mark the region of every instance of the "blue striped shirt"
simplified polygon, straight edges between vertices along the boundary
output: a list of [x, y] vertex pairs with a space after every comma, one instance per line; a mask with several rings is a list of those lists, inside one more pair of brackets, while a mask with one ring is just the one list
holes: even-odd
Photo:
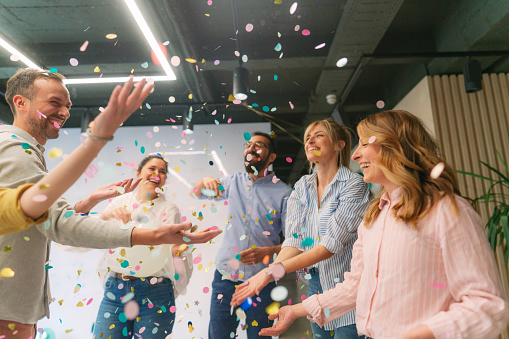
[[[331, 289], [338, 283], [343, 282], [345, 272], [350, 271], [350, 265], [353, 245], [357, 238], [357, 229], [369, 204], [370, 194], [368, 186], [358, 174], [351, 172], [348, 168], [341, 166], [333, 179], [326, 187], [318, 209], [317, 178], [317, 173], [304, 176], [297, 182], [287, 204], [286, 235], [283, 247], [289, 246], [303, 250], [309, 250], [320, 244], [335, 255], [312, 266], [318, 268], [321, 286], [324, 291]], [[355, 309], [343, 316], [324, 325], [325, 330], [330, 330], [355, 323]]]

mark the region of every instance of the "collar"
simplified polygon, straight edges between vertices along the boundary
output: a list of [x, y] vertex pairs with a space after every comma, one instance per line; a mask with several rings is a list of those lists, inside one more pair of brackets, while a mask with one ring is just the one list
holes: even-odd
[[24, 130], [18, 127], [10, 125], [2, 125], [4, 126], [0, 126], [0, 132], [10, 133], [14, 136], [21, 138], [28, 142], [31, 146], [35, 147], [44, 153], [45, 149], [45, 148], [36, 141], [34, 137]]
[[380, 199], [379, 206], [380, 211], [388, 202], [390, 204], [391, 201], [395, 202], [399, 200], [403, 194], [403, 187], [399, 187], [394, 190], [393, 191], [389, 199], [389, 194], [386, 190]]
[[[330, 184], [336, 181], [347, 181], [349, 178], [352, 172], [349, 168], [347, 168], [340, 164], [340, 168], [339, 168]], [[317, 172], [315, 172], [310, 175], [305, 177], [305, 178], [309, 184], [317, 183], [316, 182]]]

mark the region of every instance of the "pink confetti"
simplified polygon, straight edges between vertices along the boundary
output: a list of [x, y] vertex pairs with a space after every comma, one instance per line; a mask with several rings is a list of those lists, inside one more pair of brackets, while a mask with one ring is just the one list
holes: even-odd
[[86, 305], [87, 305], [87, 306], [91, 304], [93, 300], [93, 298], [90, 298]]
[[219, 228], [217, 226], [214, 226], [210, 227], [210, 230], [216, 230]]
[[186, 135], [184, 131], [181, 132], [181, 136], [183, 139]]
[[78, 66], [79, 63], [77, 59], [75, 58], [71, 58], [69, 61], [72, 67], [73, 66]]
[[31, 199], [35, 202], [42, 202], [46, 201], [48, 197], [47, 196], [43, 194], [38, 194], [40, 195], [36, 195]]
[[81, 45], [80, 50], [82, 52], [86, 51], [87, 48], [89, 44], [89, 41], [86, 41]]
[[136, 265], [135, 267], [135, 271], [139, 271], [141, 268], [141, 266], [140, 265]]
[[209, 292], [209, 288], [208, 287], [204, 287], [203, 290], [203, 291], [205, 294]]
[[238, 105], [242, 103], [242, 101], [238, 99], [234, 99], [236, 100], [233, 100], [233, 104]]
[[182, 217], [182, 222], [185, 222], [187, 219], [187, 217], [185, 216]]
[[193, 264], [198, 264], [202, 261], [202, 257], [200, 256], [198, 256], [193, 259]]
[[306, 295], [301, 295], [301, 299], [302, 301], [306, 299]]
[[127, 319], [130, 320], [134, 320], [138, 315], [140, 310], [139, 306], [137, 302], [133, 300], [127, 302], [124, 307], [124, 313]]
[[54, 122], [54, 127], [58, 129], [60, 128], [60, 127], [57, 122]]
[[245, 28], [247, 32], [251, 32], [253, 30], [254, 26], [250, 23], [248, 23]]
[[232, 118], [229, 118], [227, 121], [228, 125], [230, 122], [231, 124]]
[[294, 28], [294, 29], [296, 32], [300, 30], [300, 25], [296, 25]]
[[171, 305], [170, 310], [171, 313], [175, 313], [177, 309], [176, 306], [172, 306]]
[[268, 235], [267, 236], [271, 234], [269, 231], [264, 231], [262, 232], [264, 235]]
[[220, 60], [215, 60], [214, 62], [214, 66], [215, 64], [216, 66], [220, 64]]
[[39, 119], [41, 119], [41, 117], [47, 118], [47, 116], [46, 116], [39, 111], [37, 111]]
[[170, 63], [175, 67], [179, 66], [181, 61], [179, 57], [178, 56], [174, 56], [170, 59]]
[[380, 100], [376, 102], [376, 107], [380, 109], [383, 109], [385, 105], [385, 102], [381, 100]]
[[218, 294], [217, 299], [219, 300], [223, 298], [223, 295], [222, 294]]
[[320, 49], [326, 46], [326, 43], [322, 43], [316, 46], [315, 45], [315, 49]]
[[290, 107], [293, 111], [294, 107], [294, 105], [290, 100], [289, 102]]
[[153, 136], [154, 135], [150, 132], [147, 132], [147, 136], [148, 138], [152, 138]]
[[293, 161], [290, 157], [287, 157], [286, 160], [289, 164], [290, 163]]
[[310, 31], [308, 29], [304, 29], [302, 32], [302, 35], [307, 36], [311, 35], [310, 34]]
[[294, 2], [290, 8], [289, 12], [292, 16], [294, 14], [296, 10], [298, 5], [297, 2]]
[[371, 136], [368, 141], [369, 144], [371, 144], [375, 142], [376, 140], [376, 136]]
[[13, 54], [10, 56], [10, 60], [14, 62], [15, 62], [19, 61], [20, 57], [17, 55]]

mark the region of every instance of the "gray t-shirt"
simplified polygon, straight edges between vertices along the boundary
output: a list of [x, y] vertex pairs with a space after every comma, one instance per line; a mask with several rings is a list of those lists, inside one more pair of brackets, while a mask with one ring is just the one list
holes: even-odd
[[[106, 222], [102, 220], [76, 214], [64, 198], [60, 198], [50, 208], [48, 221], [21, 232], [0, 236], [0, 268], [11, 268], [16, 274], [10, 278], [3, 277], [0, 283], [0, 320], [14, 321], [26, 324], [34, 324], [45, 316], [49, 317], [49, 303], [51, 299], [50, 288], [46, 264], [49, 260], [51, 240], [66, 245], [103, 249], [118, 247], [131, 247], [132, 226], [124, 231], [117, 224]], [[46, 163], [43, 154], [44, 148], [25, 131], [14, 126], [2, 125], [0, 129], [0, 187], [13, 188], [25, 183], [35, 183], [47, 173]]]

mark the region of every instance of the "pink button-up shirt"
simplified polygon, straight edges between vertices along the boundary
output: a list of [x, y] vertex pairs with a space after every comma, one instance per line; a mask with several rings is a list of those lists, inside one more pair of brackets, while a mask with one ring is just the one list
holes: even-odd
[[509, 321], [509, 305], [506, 301], [492, 251], [486, 238], [481, 218], [466, 200], [456, 195], [458, 214], [454, 213], [450, 198], [441, 199], [430, 213], [418, 223], [418, 231], [406, 223], [396, 220], [392, 214], [392, 205], [401, 198], [402, 188], [393, 191], [390, 200], [387, 192], [380, 200], [380, 214], [368, 230], [362, 222], [358, 229], [358, 240], [354, 243], [351, 272], [345, 273], [345, 281], [322, 294], [309, 297], [303, 303], [312, 320], [321, 325], [356, 308], [356, 321], [358, 332], [377, 339], [394, 338], [421, 325], [427, 325], [437, 338], [492, 338], [502, 331]]

